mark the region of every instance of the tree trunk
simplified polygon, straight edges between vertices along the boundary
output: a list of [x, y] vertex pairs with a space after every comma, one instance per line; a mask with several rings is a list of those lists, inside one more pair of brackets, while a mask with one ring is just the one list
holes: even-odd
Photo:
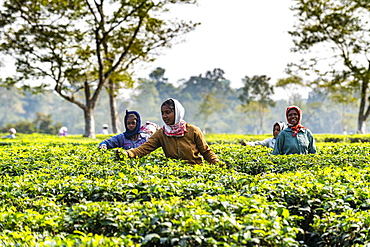
[[[366, 120], [368, 119], [370, 112], [370, 97], [368, 100], [367, 95], [368, 86], [370, 78], [370, 60], [369, 62], [368, 69], [366, 75], [362, 78], [362, 82], [360, 95], [361, 95], [359, 111], [358, 120], [358, 128], [357, 132], [361, 134], [365, 134], [366, 132]], [[366, 111], [365, 113], [366, 103], [366, 101], [368, 104]]]
[[[97, 96], [95, 97], [91, 97], [91, 94], [89, 85], [87, 81], [85, 81], [84, 84], [84, 90], [86, 102], [86, 106], [83, 108], [84, 112], [85, 126], [85, 132], [84, 137], [87, 137], [95, 139], [95, 127], [94, 112], [95, 104], [97, 100]], [[103, 85], [104, 83], [100, 84]], [[102, 88], [101, 86], [100, 89]]]
[[258, 110], [260, 123], [259, 125], [259, 129], [258, 133], [259, 132], [258, 134], [263, 134], [264, 117], [263, 107], [260, 104], [258, 107], [259, 108]]
[[112, 130], [114, 134], [121, 132], [120, 129], [120, 121], [118, 116], [116, 99], [115, 90], [115, 85], [110, 79], [109, 81], [109, 87], [108, 92], [109, 96], [110, 110], [111, 118]]
[[206, 132], [206, 126], [208, 119], [210, 115], [208, 114], [206, 114], [203, 121], [202, 126], [203, 127], [202, 130], [203, 134], [207, 133]]
[[[365, 108], [365, 103], [362, 103], [366, 101], [366, 99], [362, 97], [361, 100], [360, 108], [358, 118], [358, 128], [357, 132], [361, 134], [365, 134], [366, 132], [366, 120], [368, 119], [370, 112], [370, 106], [369, 102], [365, 113], [364, 114]], [[365, 96], [366, 98], [366, 93]], [[370, 97], [369, 100], [370, 101]]]
[[91, 107], [86, 107], [84, 110], [85, 129], [85, 132], [84, 137], [95, 138], [95, 125], [94, 114], [93, 116], [94, 109]]
[[365, 121], [361, 121], [361, 123], [359, 120], [358, 127], [358, 133], [362, 134], [366, 134], [366, 123]]

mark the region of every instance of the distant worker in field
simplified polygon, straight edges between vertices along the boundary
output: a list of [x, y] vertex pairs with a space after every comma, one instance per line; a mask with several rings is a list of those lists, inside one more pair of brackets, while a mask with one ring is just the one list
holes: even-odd
[[126, 111], [126, 115], [124, 117], [124, 122], [126, 130], [125, 132], [114, 136], [110, 138], [105, 140], [99, 144], [98, 148], [102, 149], [123, 148], [126, 150], [133, 148], [139, 147], [141, 145], [146, 142], [149, 137], [148, 133], [144, 133], [140, 130], [141, 126], [141, 118], [138, 112], [134, 111]]
[[61, 127], [59, 131], [58, 136], [67, 136], [67, 134], [68, 128], [64, 126], [62, 127]]
[[16, 138], [15, 133], [16, 135], [16, 129], [15, 128], [11, 128], [8, 130], [9, 134], [9, 135], [4, 136], [1, 138], [12, 138], [12, 139]]
[[268, 138], [262, 141], [246, 142], [241, 142], [242, 145], [247, 146], [253, 146], [260, 145], [271, 148], [275, 148], [274, 147], [276, 140], [277, 137], [281, 131], [287, 127], [285, 123], [281, 121], [277, 122], [276, 121], [273, 125], [273, 136], [272, 138]]
[[316, 149], [314, 137], [309, 129], [301, 125], [302, 113], [299, 107], [295, 106], [289, 106], [286, 110], [286, 116], [288, 124], [288, 128], [282, 130], [278, 136], [274, 147], [273, 154], [277, 155], [282, 154], [316, 154]]
[[102, 134], [104, 135], [108, 135], [109, 133], [108, 128], [108, 124], [103, 124], [102, 127]]
[[161, 106], [161, 114], [164, 125], [149, 138], [147, 142], [140, 146], [140, 147], [118, 153], [118, 156], [122, 156], [132, 158], [140, 158], [150, 153], [160, 147], [162, 147], [164, 153], [167, 158], [178, 159], [184, 160], [191, 164], [198, 164], [202, 163], [202, 159], [200, 155], [208, 162], [212, 164], [221, 163], [215, 154], [210, 148], [206, 142], [202, 132], [199, 128], [186, 122], [184, 119], [185, 110], [181, 103], [175, 99], [170, 98], [163, 102]]

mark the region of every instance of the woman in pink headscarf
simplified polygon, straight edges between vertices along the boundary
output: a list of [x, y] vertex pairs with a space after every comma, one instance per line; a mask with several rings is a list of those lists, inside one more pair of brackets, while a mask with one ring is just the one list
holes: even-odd
[[161, 147], [168, 158], [184, 160], [191, 164], [198, 164], [202, 163], [203, 159], [212, 164], [216, 164], [223, 165], [215, 154], [207, 144], [201, 130], [197, 127], [186, 122], [184, 118], [185, 109], [178, 100], [170, 98], [163, 102], [161, 106], [161, 114], [164, 125], [149, 138], [147, 142], [136, 148], [124, 151], [122, 155], [126, 155], [130, 158], [140, 158]]
[[295, 106], [289, 106], [286, 110], [286, 116], [288, 124], [288, 128], [281, 131], [276, 140], [273, 152], [273, 154], [277, 155], [282, 154], [316, 154], [316, 149], [314, 137], [309, 129], [301, 125], [302, 113], [299, 107]]

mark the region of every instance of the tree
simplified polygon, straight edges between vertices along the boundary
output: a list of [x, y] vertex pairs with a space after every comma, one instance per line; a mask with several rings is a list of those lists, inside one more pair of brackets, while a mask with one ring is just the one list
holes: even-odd
[[170, 98], [174, 98], [178, 99], [178, 95], [179, 89], [172, 84], [168, 82], [168, 80], [165, 76], [165, 68], [158, 67], [149, 74], [149, 78], [139, 78], [139, 82], [134, 93], [135, 97], [133, 102], [135, 109], [139, 111], [143, 119], [145, 119], [152, 122], [159, 123], [161, 122], [160, 111], [160, 105], [165, 99]]
[[224, 76], [225, 72], [220, 68], [216, 68], [211, 71], [207, 71], [204, 77], [201, 73], [199, 76], [192, 76], [182, 85], [182, 89], [181, 94], [186, 95], [193, 100], [199, 100], [202, 98], [202, 94], [206, 93], [210, 91], [218, 91], [219, 93], [229, 91], [230, 87], [230, 81], [225, 79]]
[[[216, 68], [211, 71], [207, 71], [204, 76], [201, 74], [198, 76], [192, 76], [181, 86], [182, 88], [181, 93], [182, 97], [182, 101], [186, 109], [191, 113], [197, 116], [197, 120], [201, 126], [205, 129], [208, 118], [213, 114], [217, 112], [221, 112], [226, 106], [225, 102], [228, 96], [232, 94], [232, 90], [230, 86], [230, 81], [224, 77], [225, 72], [221, 68]], [[198, 110], [193, 106], [197, 104], [199, 105]]]
[[17, 131], [17, 133], [31, 134], [33, 133], [54, 134], [58, 133], [59, 129], [63, 126], [61, 123], [57, 123], [53, 125], [52, 124], [51, 114], [48, 114], [48, 115], [37, 112], [36, 114], [36, 118], [32, 121], [26, 120], [15, 123], [9, 123], [4, 126], [0, 128], [0, 133], [2, 132], [6, 132], [11, 128], [15, 128]]
[[[297, 22], [294, 27], [293, 31], [289, 32], [293, 38], [294, 46], [293, 51], [308, 54], [319, 54], [319, 56], [309, 57], [304, 57], [300, 62], [290, 64], [288, 72], [293, 74], [295, 69], [302, 71], [310, 75], [312, 73], [319, 77], [310, 85], [329, 88], [339, 85], [346, 88], [356, 88], [360, 95], [360, 101], [358, 115], [358, 133], [365, 133], [365, 123], [370, 114], [369, 82], [370, 78], [370, 61], [367, 55], [370, 48], [370, 31], [369, 27], [370, 5], [370, 1], [358, 0], [345, 0], [341, 1], [333, 0], [296, 0], [292, 8], [297, 18]], [[313, 53], [316, 49], [321, 49], [321, 53]], [[326, 53], [322, 51], [324, 47], [327, 49]], [[326, 58], [324, 54], [328, 54]]]
[[36, 118], [34, 121], [35, 127], [36, 125], [37, 131], [38, 133], [51, 134], [53, 134], [58, 133], [59, 129], [63, 126], [62, 123], [57, 123], [53, 125], [52, 124], [52, 114], [48, 114], [48, 115], [37, 112], [36, 114]]
[[160, 106], [161, 102], [159, 94], [154, 81], [142, 78], [139, 78], [139, 85], [137, 89], [138, 93], [134, 98], [134, 102], [135, 108], [140, 114], [142, 116], [142, 120], [146, 119], [148, 121], [159, 123], [161, 119], [160, 118]]
[[330, 95], [331, 101], [335, 104], [337, 105], [338, 109], [340, 109], [340, 122], [342, 129], [342, 133], [347, 133], [351, 126], [351, 119], [353, 119], [351, 112], [347, 109], [351, 108], [348, 106], [355, 105], [357, 102], [358, 96], [359, 95], [354, 92], [353, 88], [351, 88], [335, 87], [332, 91]]
[[165, 72], [164, 68], [159, 67], [152, 71], [149, 75], [151, 82], [152, 80], [161, 98], [162, 103], [165, 99], [170, 98], [177, 98], [179, 92], [177, 88], [175, 88], [173, 84], [169, 83], [167, 78], [164, 76]]
[[259, 124], [258, 128], [260, 133], [262, 131], [264, 123], [264, 117], [266, 112], [268, 112], [268, 107], [271, 106], [271, 107], [275, 106], [275, 103], [271, 97], [274, 93], [273, 87], [268, 83], [271, 78], [264, 75], [260, 76], [253, 76], [252, 78], [245, 76], [242, 80], [244, 84], [241, 94], [239, 95], [239, 99], [243, 104], [244, 109], [247, 111], [258, 112]]
[[0, 129], [0, 133], [7, 133], [10, 128], [15, 128], [18, 134], [19, 133], [30, 134], [35, 133], [38, 131], [36, 126], [34, 122], [26, 120], [22, 120], [24, 121], [17, 122], [16, 124], [10, 123], [7, 124], [1, 128]]
[[[202, 94], [202, 101], [200, 105], [199, 106], [199, 115], [203, 117], [202, 128], [205, 133], [206, 131], [206, 125], [208, 120], [211, 115], [215, 113], [220, 112], [227, 106], [220, 96], [219, 98], [216, 91], [212, 91], [207, 93]], [[211, 127], [207, 128], [212, 130]]]
[[[1, 39], [0, 52], [14, 57], [17, 73], [12, 80], [25, 85], [39, 79], [41, 88], [53, 85], [54, 90], [64, 99], [76, 105], [83, 110], [85, 122], [85, 132], [84, 136], [95, 137], [94, 109], [99, 96], [102, 90], [108, 83], [122, 82], [119, 78], [129, 75], [128, 71], [137, 61], [151, 61], [156, 57], [154, 51], [162, 47], [169, 47], [182, 34], [192, 31], [198, 23], [161, 19], [157, 17], [162, 13], [167, 11], [172, 4], [193, 4], [197, 0], [132, 0], [128, 1], [118, 0], [69, 0], [49, 1], [29, 0], [25, 1], [15, 0], [4, 0], [3, 8], [0, 17], [0, 35]], [[111, 94], [117, 88], [108, 87]]]
[[113, 133], [117, 133], [121, 132], [120, 127], [120, 121], [118, 117], [117, 103], [116, 100], [119, 91], [122, 87], [120, 82], [125, 82], [125, 86], [129, 88], [133, 86], [134, 82], [131, 77], [130, 75], [125, 75], [125, 74], [122, 76], [117, 78], [117, 76], [113, 76], [108, 80], [108, 84], [106, 87], [108, 94], [109, 98], [110, 112], [111, 117], [112, 129]]
[[24, 103], [23, 105], [22, 98], [23, 96], [20, 91], [16, 90], [8, 89], [0, 87], [0, 126], [4, 125], [7, 122], [14, 122], [19, 121], [17, 115], [23, 114], [26, 112], [24, 108]]
[[288, 97], [288, 103], [291, 105], [300, 105], [302, 104], [301, 99], [302, 97], [300, 93], [300, 88], [304, 88], [304, 83], [302, 78], [298, 76], [288, 76], [290, 77], [279, 79], [278, 81], [275, 85], [275, 87], [281, 87], [286, 90], [287, 90], [289, 94]]

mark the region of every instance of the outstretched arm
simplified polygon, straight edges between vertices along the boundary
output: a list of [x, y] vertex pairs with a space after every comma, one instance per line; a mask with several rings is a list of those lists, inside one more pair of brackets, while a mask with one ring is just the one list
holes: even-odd
[[212, 164], [215, 164], [220, 161], [214, 152], [210, 148], [205, 140], [203, 133], [202, 133], [199, 128], [198, 130], [194, 132], [194, 137], [197, 148], [206, 161]]
[[131, 149], [126, 151], [129, 158], [135, 158], [137, 157], [139, 158], [144, 156], [152, 152], [158, 148], [161, 147], [160, 139], [160, 135], [159, 132], [161, 131], [158, 131], [152, 135], [147, 141], [140, 146], [136, 148]]

